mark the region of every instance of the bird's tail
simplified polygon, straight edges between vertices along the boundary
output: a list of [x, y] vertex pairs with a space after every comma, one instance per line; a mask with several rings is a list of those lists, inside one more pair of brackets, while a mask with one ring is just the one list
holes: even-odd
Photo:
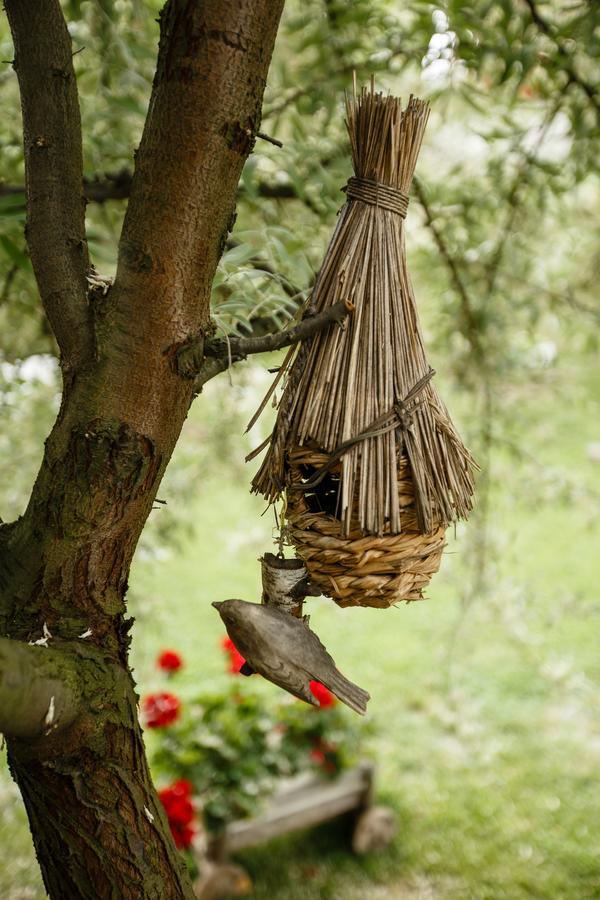
[[346, 678], [339, 670], [335, 669], [331, 676], [327, 680], [323, 682], [328, 689], [339, 699], [359, 714], [363, 715], [366, 713], [367, 703], [370, 699], [370, 694], [366, 691]]

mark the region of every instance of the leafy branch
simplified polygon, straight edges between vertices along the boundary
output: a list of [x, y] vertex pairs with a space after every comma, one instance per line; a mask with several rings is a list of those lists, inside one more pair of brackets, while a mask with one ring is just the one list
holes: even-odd
[[425, 217], [425, 223], [430, 231], [441, 257], [449, 271], [451, 280], [460, 300], [462, 313], [466, 328], [466, 335], [479, 362], [484, 360], [484, 351], [482, 346], [474, 307], [456, 261], [450, 251], [441, 231], [437, 226], [423, 187], [419, 179], [413, 178], [413, 184], [415, 193], [422, 207]]
[[542, 33], [548, 37], [554, 44], [560, 57], [563, 61], [563, 67], [568, 77], [568, 83], [576, 85], [586, 94], [593, 108], [597, 113], [599, 106], [599, 98], [598, 87], [592, 85], [580, 75], [576, 71], [573, 64], [572, 57], [565, 45], [557, 35], [555, 27], [543, 17], [539, 11], [535, 0], [523, 0], [529, 10], [532, 21]]

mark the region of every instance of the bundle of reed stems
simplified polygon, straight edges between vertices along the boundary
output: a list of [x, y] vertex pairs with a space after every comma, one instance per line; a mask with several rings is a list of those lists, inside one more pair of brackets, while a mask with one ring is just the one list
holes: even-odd
[[[451, 522], [468, 515], [472, 507], [475, 462], [461, 440], [434, 385], [424, 348], [413, 291], [406, 264], [404, 226], [410, 186], [429, 113], [428, 103], [412, 97], [403, 109], [400, 99], [375, 92], [373, 85], [345, 99], [354, 174], [345, 186], [346, 200], [309, 301], [310, 311], [320, 312], [343, 299], [354, 308], [343, 327], [336, 326], [317, 334], [287, 358], [277, 380], [285, 375], [285, 385], [267, 454], [251, 488], [273, 502], [286, 491], [291, 538], [301, 556], [310, 555], [310, 533], [327, 534], [337, 540], [359, 540], [370, 535], [381, 539], [410, 532], [410, 536], [439, 534]], [[334, 585], [323, 576], [321, 586], [339, 601], [343, 599], [335, 585], [335, 561], [329, 553], [328, 566], [333, 571]], [[343, 571], [365, 565], [363, 548], [341, 564]], [[359, 603], [360, 572], [353, 571], [355, 584], [344, 599]], [[384, 582], [398, 584], [398, 571], [388, 565]], [[411, 594], [421, 596], [423, 578]], [[390, 605], [373, 601], [372, 592], [366, 605]], [[394, 559], [398, 561], [398, 540], [394, 541]], [[441, 544], [437, 541], [436, 556], [441, 556]], [[411, 593], [405, 584], [400, 593]]]

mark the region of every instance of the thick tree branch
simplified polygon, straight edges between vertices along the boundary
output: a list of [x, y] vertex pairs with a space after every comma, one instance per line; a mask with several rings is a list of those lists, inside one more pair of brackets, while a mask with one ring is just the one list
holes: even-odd
[[109, 200], [116, 200], [127, 199], [130, 195], [132, 179], [132, 172], [125, 167], [118, 171], [101, 175], [96, 175], [92, 178], [84, 178], [84, 194], [87, 201], [101, 204]]
[[[66, 386], [59, 416], [45, 446], [44, 458], [27, 509], [5, 539], [12, 566], [8, 574], [0, 563], [0, 592], [10, 599], [11, 613], [4, 623], [12, 640], [38, 640], [43, 621], [54, 635], [47, 648], [23, 647], [56, 660], [73, 655], [80, 661], [82, 712], [67, 729], [33, 740], [9, 739], [9, 766], [22, 791], [47, 891], [52, 898], [81, 897], [157, 898], [179, 900], [193, 896], [150, 779], [136, 709], [136, 697], [128, 663], [129, 631], [125, 598], [131, 559], [189, 408], [194, 386], [176, 373], [164, 349], [200, 333], [208, 323], [210, 291], [216, 265], [231, 226], [239, 176], [259, 126], [262, 97], [283, 0], [242, 0], [238, 2], [169, 0], [162, 13], [159, 59], [120, 245], [117, 275], [109, 292], [93, 292], [95, 366], [86, 367]], [[6, 693], [19, 693], [26, 707], [25, 662], [18, 684], [9, 692], [5, 674], [12, 679], [12, 653], [2, 671], [0, 704]], [[24, 0], [32, 28], [58, 0]], [[46, 709], [36, 696], [35, 727], [49, 719], [53, 694], [45, 684]]]
[[74, 659], [61, 651], [40, 646], [33, 646], [5, 638], [0, 638], [0, 733], [18, 738], [36, 738], [70, 724], [79, 712], [79, 700], [77, 667]]
[[[182, 286], [181, 304], [195, 312], [212, 280], [213, 266], [198, 266], [198, 256], [219, 249], [210, 238], [220, 235], [234, 211], [231, 204], [226, 211], [222, 200], [229, 195], [232, 203], [239, 175], [258, 131], [267, 66], [282, 7], [282, 0], [265, 0], [259, 5], [245, 2], [231, 8], [215, 1], [192, 5], [181, 0], [169, 0], [160, 15], [161, 33], [158, 63], [146, 125], [137, 155], [130, 199], [121, 238], [116, 286], [133, 284], [142, 279], [170, 276]], [[208, 284], [198, 284], [200, 269]], [[165, 310], [171, 319], [174, 310]]]
[[308, 315], [294, 326], [279, 332], [258, 337], [231, 337], [227, 340], [199, 341], [190, 342], [180, 350], [177, 356], [177, 369], [180, 375], [187, 378], [194, 378], [195, 393], [200, 392], [205, 383], [227, 369], [231, 365], [255, 354], [275, 351], [307, 339], [335, 323], [340, 324], [353, 308], [349, 302], [341, 301], [317, 315]]
[[91, 330], [88, 325], [86, 279], [89, 264], [85, 232], [85, 205], [82, 188], [82, 153], [80, 117], [70, 38], [58, 0], [6, 0], [6, 8], [15, 46], [14, 66], [19, 80], [23, 118], [25, 170], [27, 201], [27, 239], [34, 271], [43, 304], [60, 348], [64, 365], [68, 369], [82, 361], [91, 345]]
[[[98, 174], [84, 178], [84, 193], [86, 201], [101, 204], [111, 200], [118, 200], [129, 199], [133, 177], [132, 173], [128, 168], [124, 167], [117, 171]], [[252, 187], [258, 197], [267, 199], [300, 200], [314, 212], [316, 211], [314, 205], [304, 197], [300, 197], [297, 188], [292, 182], [274, 183], [264, 180], [260, 180]], [[13, 184], [0, 184], [0, 197], [15, 196], [23, 195], [23, 208], [25, 207], [24, 186]], [[326, 168], [338, 158], [349, 152], [349, 146], [344, 143], [328, 156], [318, 160], [319, 166]], [[243, 197], [246, 192], [244, 185], [240, 184], [237, 192], [238, 198]], [[15, 208], [20, 208], [20, 204], [15, 203]]]
[[[185, 341], [208, 326], [211, 288], [217, 263], [233, 224], [236, 193], [241, 171], [259, 130], [263, 91], [284, 0], [244, 0], [235, 4], [224, 4], [218, 0], [205, 0], [201, 3], [169, 0], [161, 13], [159, 54], [149, 110], [136, 160], [130, 198], [121, 235], [116, 279], [106, 302], [104, 320], [97, 329], [99, 356], [109, 362], [110, 378], [118, 381], [122, 415], [137, 429], [152, 436], [152, 425], [161, 430], [167, 408], [174, 428], [181, 409], [173, 409], [174, 396], [183, 409], [191, 400], [193, 385], [177, 385], [164, 348]], [[140, 389], [148, 404], [139, 406]]]
[[[123, 200], [129, 198], [130, 194], [133, 175], [129, 169], [125, 168], [115, 172], [110, 172], [83, 179], [83, 190], [86, 201], [101, 204], [111, 200]], [[259, 197], [270, 199], [299, 199], [297, 191], [292, 183], [272, 184], [266, 181], [259, 181], [256, 186], [256, 192]], [[22, 201], [15, 202], [15, 208], [25, 208], [25, 186], [16, 184], [0, 184], [0, 197], [14, 196], [16, 199], [22, 197]], [[244, 190], [241, 185], [238, 190], [238, 195], [244, 195]]]
[[[130, 197], [133, 176], [131, 171], [125, 167], [118, 171], [105, 173], [88, 178], [83, 179], [85, 201], [102, 204], [110, 200], [122, 200]], [[267, 199], [299, 199], [297, 190], [291, 182], [273, 184], [264, 180], [258, 182], [255, 189], [258, 196]], [[25, 189], [23, 185], [11, 184], [0, 184], [0, 197], [18, 196], [23, 195], [23, 208], [25, 205]], [[238, 195], [244, 195], [243, 186], [239, 186]], [[20, 203], [14, 205], [20, 208]]]
[[[128, 168], [124, 168], [115, 172], [109, 172], [83, 179], [83, 192], [85, 201], [102, 204], [110, 200], [121, 200], [129, 198], [131, 189], [132, 173]], [[17, 200], [13, 206], [18, 209], [24, 208], [26, 203], [24, 186], [15, 184], [0, 184], [0, 197], [14, 196]]]

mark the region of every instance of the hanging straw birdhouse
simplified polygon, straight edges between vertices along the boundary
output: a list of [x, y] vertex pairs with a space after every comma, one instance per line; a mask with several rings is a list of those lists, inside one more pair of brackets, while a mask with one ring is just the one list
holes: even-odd
[[347, 100], [347, 125], [355, 174], [345, 186], [346, 200], [304, 315], [318, 313], [343, 300], [352, 311], [341, 326], [335, 324], [300, 345], [296, 353], [290, 353], [276, 381], [285, 376], [285, 385], [266, 456], [251, 488], [273, 502], [284, 495], [285, 531], [308, 570], [311, 584], [343, 606], [387, 607], [400, 601], [421, 599], [423, 589], [439, 567], [448, 524], [469, 514], [472, 507], [474, 460], [463, 444], [433, 383], [434, 372], [427, 363], [405, 256], [404, 225], [409, 200], [408, 194], [428, 117], [428, 103], [411, 97], [404, 110], [399, 99], [374, 92], [373, 85]]

